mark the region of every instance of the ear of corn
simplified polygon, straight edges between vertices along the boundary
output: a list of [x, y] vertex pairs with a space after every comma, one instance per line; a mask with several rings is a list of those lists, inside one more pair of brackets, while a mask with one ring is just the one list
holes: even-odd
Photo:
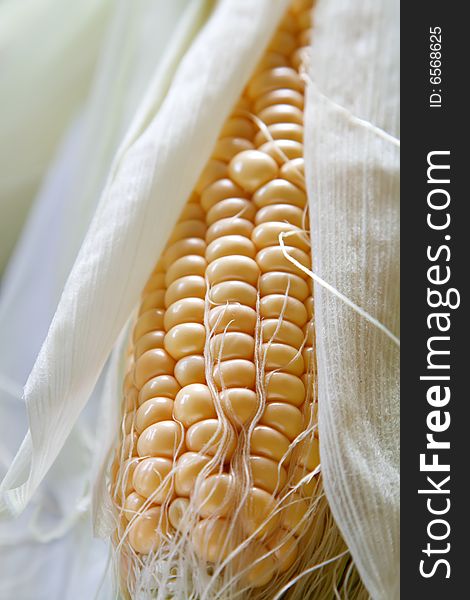
[[[303, 178], [303, 80], [299, 72], [310, 36], [311, 1], [295, 0], [291, 6], [236, 107], [224, 125], [213, 152], [143, 292], [128, 357], [128, 369], [124, 384], [122, 437], [112, 469], [112, 492], [118, 519], [114, 538], [120, 554], [120, 572], [123, 588], [136, 597], [147, 591], [149, 597], [210, 597], [233, 597], [244, 593], [268, 599], [307, 565], [331, 520], [322, 498], [315, 393], [315, 366], [312, 285], [306, 274], [290, 261], [286, 253], [308, 269], [311, 265], [307, 200]], [[288, 234], [285, 251], [279, 245], [279, 235]], [[342, 545], [338, 535], [330, 544], [332, 549]]]

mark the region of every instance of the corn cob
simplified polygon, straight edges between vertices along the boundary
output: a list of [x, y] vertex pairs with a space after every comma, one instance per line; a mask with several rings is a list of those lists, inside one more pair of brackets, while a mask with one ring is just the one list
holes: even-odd
[[[308, 236], [308, 211], [303, 174], [303, 120], [304, 84], [299, 72], [310, 37], [312, 1], [300, 0], [293, 2], [236, 107], [223, 126], [213, 152], [143, 292], [133, 334], [124, 389], [122, 438], [112, 470], [112, 492], [119, 516], [115, 543], [127, 544], [130, 554], [138, 557], [157, 556], [173, 541], [185, 537], [196, 558], [209, 569], [237, 573], [236, 582], [241, 590], [276, 589], [276, 583], [296, 571], [308, 531], [312, 501], [320, 488], [316, 476], [319, 460], [314, 383], [315, 368], [312, 287], [309, 277], [285, 256], [286, 252], [307, 269], [311, 264]], [[132, 589], [132, 576], [127, 568], [126, 587]], [[279, 245], [279, 235], [286, 235], [286, 250]]]

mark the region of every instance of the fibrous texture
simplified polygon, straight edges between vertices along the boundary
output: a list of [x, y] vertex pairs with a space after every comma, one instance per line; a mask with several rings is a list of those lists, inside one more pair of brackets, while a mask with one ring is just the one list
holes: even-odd
[[[311, 80], [305, 114], [306, 141], [305, 159], [311, 170], [306, 176], [309, 192], [312, 228], [312, 252], [315, 273], [376, 318], [398, 337], [400, 328], [400, 232], [399, 228], [400, 198], [399, 8], [397, 2], [366, 0], [358, 4], [343, 0], [330, 0], [318, 4], [315, 13], [315, 42], [310, 64]], [[320, 286], [315, 286], [315, 315], [319, 410], [322, 458], [322, 475], [331, 510], [348, 545], [364, 584], [373, 598], [400, 598], [400, 443], [399, 420], [400, 403], [399, 348], [394, 341], [335, 296]]]
[[[132, 334], [124, 387], [122, 433], [112, 470], [112, 493], [117, 515], [115, 538], [122, 588], [135, 598], [272, 598], [304, 570], [320, 563], [312, 576], [289, 590], [293, 597], [301, 598], [307, 581], [314, 598], [331, 598], [336, 587], [348, 587], [351, 599], [362, 593], [352, 570], [347, 568], [344, 545], [333, 524], [322, 492], [315, 387], [315, 339], [311, 280], [305, 270], [311, 265], [307, 200], [303, 174], [303, 119], [304, 83], [301, 73], [311, 26], [311, 1], [293, 1], [236, 107], [223, 126], [213, 152], [143, 292]], [[333, 569], [322, 569], [320, 562], [336, 558]]]

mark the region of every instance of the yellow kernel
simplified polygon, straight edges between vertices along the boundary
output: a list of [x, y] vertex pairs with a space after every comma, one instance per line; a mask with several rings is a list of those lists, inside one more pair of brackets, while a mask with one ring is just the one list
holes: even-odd
[[306, 323], [307, 324], [303, 327], [303, 331], [305, 336], [305, 343], [307, 347], [312, 347], [314, 343], [314, 336], [315, 330], [313, 321], [310, 321]]
[[304, 12], [303, 11], [311, 9], [313, 5], [313, 0], [292, 0], [290, 7], [290, 11], [297, 17], [298, 20], [300, 14]]
[[204, 277], [207, 264], [204, 258], [198, 255], [187, 255], [181, 257], [174, 262], [168, 269], [165, 276], [165, 282], [168, 289], [172, 283], [178, 279], [184, 277], [191, 275], [192, 276], [199, 276]]
[[205, 189], [201, 197], [201, 204], [205, 211], [207, 212], [218, 203], [227, 198], [245, 198], [246, 194], [242, 188], [237, 185], [231, 179], [225, 178], [215, 181]]
[[288, 104], [296, 107], [302, 110], [304, 106], [304, 98], [302, 94], [295, 90], [290, 88], [276, 88], [257, 98], [254, 104], [254, 112], [257, 114], [266, 107], [281, 104]]
[[300, 410], [291, 404], [285, 403], [275, 403], [273, 402], [266, 405], [263, 415], [260, 421], [261, 424], [271, 427], [281, 432], [292, 442], [303, 430], [303, 416]]
[[254, 535], [259, 538], [273, 531], [279, 523], [280, 519], [279, 512], [275, 513], [276, 503], [274, 498], [271, 494], [260, 488], [252, 487], [242, 511], [243, 525], [247, 535]]
[[314, 307], [313, 298], [314, 297], [310, 296], [305, 300], [304, 304], [307, 311], [308, 319], [309, 320], [313, 319], [314, 311]]
[[278, 271], [295, 274], [305, 279], [310, 276], [306, 273], [284, 255], [285, 252], [308, 270], [311, 266], [310, 256], [306, 253], [298, 248], [285, 244], [284, 248], [274, 246], [265, 248], [259, 251], [256, 257], [256, 261], [262, 273], [266, 273], [274, 271]]
[[214, 361], [223, 361], [231, 359], [244, 359], [253, 361], [255, 341], [253, 336], [247, 334], [242, 332], [228, 332], [215, 335], [211, 340], [210, 347]]
[[250, 553], [250, 556], [248, 564], [250, 565], [244, 576], [245, 580], [250, 587], [255, 588], [262, 587], [271, 581], [276, 571], [276, 561], [273, 555], [269, 553], [268, 549], [263, 545], [259, 545], [254, 552]]
[[137, 446], [138, 453], [140, 457], [155, 456], [160, 456], [168, 458], [172, 458], [177, 452], [182, 440], [182, 426], [174, 421], [167, 420], [156, 423], [150, 426], [142, 432], [138, 439]]
[[120, 480], [115, 482], [116, 486], [115, 493], [120, 498], [128, 496], [133, 490], [133, 475], [138, 463], [138, 459], [133, 457], [131, 458], [127, 458], [126, 455], [118, 454], [118, 461], [119, 463], [124, 456], [125, 460], [121, 463], [120, 472]]
[[175, 378], [171, 375], [162, 375], [153, 378], [144, 385], [140, 391], [138, 399], [139, 405], [143, 404], [148, 399], [156, 397], [166, 397], [174, 399], [180, 387]]
[[258, 113], [258, 117], [267, 125], [283, 123], [284, 124], [289, 123], [294, 124], [303, 125], [303, 112], [298, 108], [289, 104], [275, 104], [265, 108]]
[[151, 309], [140, 315], [134, 327], [133, 336], [133, 343], [137, 342], [143, 335], [152, 331], [163, 329], [163, 325], [164, 309]]
[[154, 272], [149, 278], [143, 291], [144, 295], [145, 294], [155, 290], [160, 289], [164, 287], [164, 274], [160, 272]]
[[298, 544], [295, 538], [285, 529], [281, 529], [280, 531], [275, 533], [273, 537], [269, 540], [268, 544], [269, 550], [275, 550], [274, 555], [277, 561], [279, 572], [282, 573], [288, 570], [292, 566], [296, 559], [298, 554]]
[[164, 348], [164, 341], [165, 333], [162, 329], [161, 331], [152, 331], [145, 334], [139, 338], [134, 347], [134, 355], [135, 361], [143, 354], [147, 351], [156, 348]]
[[270, 246], [279, 246], [279, 236], [284, 233], [288, 235], [282, 237], [285, 244], [299, 248], [306, 252], [310, 252], [310, 244], [301, 229], [288, 223], [278, 222], [269, 222], [258, 225], [253, 231], [252, 236], [252, 240], [258, 249], [264, 248]]
[[170, 523], [174, 529], [179, 529], [181, 524], [185, 517], [189, 508], [189, 501], [185, 498], [179, 497], [172, 501], [168, 509], [168, 518]]
[[245, 388], [231, 388], [220, 392], [219, 397], [225, 413], [229, 419], [238, 429], [249, 424], [255, 416], [258, 409], [259, 401], [255, 391]]
[[286, 454], [289, 448], [289, 440], [285, 435], [267, 426], [261, 425], [257, 425], [253, 431], [251, 441], [251, 448], [252, 454], [266, 457], [279, 462]]
[[210, 292], [210, 299], [213, 304], [224, 304], [232, 302], [238, 302], [248, 307], [255, 308], [257, 300], [257, 290], [254, 286], [242, 281], [232, 280], [234, 281], [225, 281], [212, 286]]
[[261, 336], [263, 342], [276, 342], [284, 344], [288, 344], [298, 350], [302, 345], [304, 341], [304, 335], [302, 330], [295, 324], [287, 320], [280, 321], [276, 318], [270, 319], [263, 319], [261, 323]]
[[160, 309], [164, 308], [164, 301], [165, 289], [159, 289], [151, 292], [143, 296], [142, 302], [139, 308], [139, 316], [148, 310], [153, 309]]
[[297, 492], [299, 494], [303, 497], [308, 499], [312, 497], [315, 493], [318, 487], [318, 480], [316, 476], [310, 477], [311, 473], [308, 469], [299, 465], [296, 465], [292, 473], [291, 484], [292, 486], [296, 486]]
[[178, 382], [181, 386], [185, 386], [196, 383], [200, 383], [204, 384], [206, 380], [205, 375], [205, 363], [204, 356], [200, 355], [189, 355], [179, 360], [175, 365], [174, 374]]
[[143, 498], [151, 498], [152, 503], [161, 504], [166, 500], [171, 490], [171, 479], [168, 477], [173, 467], [173, 461], [167, 458], [159, 456], [144, 459], [136, 466], [133, 476], [133, 482], [134, 488]]
[[241, 359], [233, 359], [231, 360], [226, 360], [217, 364], [214, 368], [213, 374], [215, 383], [219, 389], [230, 388], [234, 387], [237, 388], [245, 387], [251, 389], [255, 389], [256, 381], [256, 369], [253, 361]]
[[204, 322], [204, 317], [205, 303], [202, 298], [184, 298], [175, 302], [168, 307], [165, 313], [164, 320], [164, 327], [166, 331], [170, 331], [174, 326], [184, 323], [198, 323], [200, 324]]
[[232, 255], [219, 258], [210, 263], [206, 271], [206, 277], [211, 285], [226, 281], [239, 280], [254, 286], [258, 283], [259, 269], [257, 262], [252, 258], [244, 256]]
[[310, 347], [305, 347], [302, 351], [302, 356], [304, 361], [305, 367], [305, 372], [309, 372], [312, 365], [314, 365], [315, 355], [314, 349]]
[[229, 169], [230, 177], [244, 189], [249, 192], [253, 192], [267, 182], [276, 177], [278, 171], [278, 167], [275, 160], [263, 152], [255, 150], [247, 150], [240, 153], [233, 157], [229, 165]]
[[195, 499], [196, 507], [201, 517], [220, 517], [227, 516], [232, 511], [235, 498], [235, 484], [231, 475], [224, 473], [210, 475], [196, 489]]
[[307, 298], [310, 292], [307, 282], [301, 277], [295, 274], [276, 271], [272, 271], [263, 274], [260, 278], [259, 286], [260, 294], [262, 297], [274, 294], [282, 294], [283, 296], [287, 295], [297, 299], [302, 302]]
[[[277, 140], [292, 140], [303, 144], [303, 137], [304, 133], [303, 126], [295, 123], [275, 122], [267, 126], [267, 133], [263, 128], [256, 134], [254, 142], [257, 147], [272, 139]], [[284, 165], [281, 165], [281, 174], [283, 174], [283, 169]], [[304, 159], [293, 159], [298, 161]]]
[[160, 507], [154, 507], [147, 510], [138, 516], [136, 518], [131, 525], [128, 537], [129, 543], [135, 551], [141, 554], [148, 554], [152, 551], [156, 550], [162, 542], [162, 538], [160, 532], [161, 529], [165, 530], [162, 511]]
[[223, 161], [228, 162], [232, 159], [234, 155], [245, 150], [253, 149], [253, 144], [245, 138], [235, 137], [221, 137], [216, 143], [214, 151], [212, 155], [213, 158]]
[[235, 547], [233, 536], [230, 535], [230, 522], [222, 518], [214, 519], [202, 519], [195, 527], [192, 533], [192, 541], [196, 552], [201, 559], [210, 562], [219, 562], [225, 560]]
[[193, 452], [202, 452], [210, 456], [214, 456], [219, 453], [224, 456], [225, 461], [229, 461], [235, 448], [236, 442], [234, 433], [229, 430], [224, 440], [223, 428], [217, 419], [205, 419], [194, 424], [187, 430], [186, 437], [186, 444], [188, 449]]
[[139, 433], [154, 423], [161, 421], [172, 419], [174, 401], [169, 398], [163, 397], [156, 397], [148, 400], [141, 404], [136, 414], [135, 423], [135, 430]]
[[222, 178], [226, 177], [227, 173], [227, 167], [226, 163], [218, 160], [210, 159], [201, 174], [197, 183], [194, 189], [201, 195], [205, 188], [215, 181]]
[[284, 16], [281, 22], [280, 27], [280, 28], [285, 30], [289, 32], [290, 33], [296, 33], [298, 29], [298, 26], [297, 21], [293, 15], [288, 12], [284, 15]]
[[175, 490], [179, 497], [180, 496], [189, 497], [194, 487], [197, 478], [202, 469], [211, 461], [210, 457], [196, 452], [186, 452], [179, 457], [176, 465], [175, 476]]
[[303, 209], [291, 204], [279, 203], [272, 204], [269, 204], [259, 209], [256, 215], [255, 221], [256, 225], [267, 222], [275, 221], [284, 222], [286, 221], [302, 229], [304, 228], [304, 213]]
[[300, 32], [300, 33], [297, 38], [300, 45], [304, 47], [309, 47], [311, 43], [312, 37], [312, 29], [305, 29], [304, 31]]
[[305, 400], [305, 387], [301, 379], [298, 377], [288, 373], [274, 372], [266, 375], [266, 393], [268, 402], [272, 402], [276, 401], [283, 402], [287, 402], [298, 407], [302, 405]]
[[237, 235], [226, 235], [216, 239], [208, 245], [206, 252], [206, 260], [210, 263], [219, 258], [226, 256], [237, 255], [246, 256], [254, 259], [256, 253], [256, 249], [252, 241], [245, 236]]
[[220, 133], [220, 137], [231, 136], [242, 137], [250, 140], [254, 137], [255, 128], [253, 124], [250, 120], [240, 117], [235, 118], [229, 118], [225, 123]]
[[260, 456], [250, 456], [250, 465], [252, 478], [254, 486], [262, 489], [271, 494], [272, 494], [277, 490], [278, 493], [285, 485], [287, 478], [287, 474], [286, 469], [277, 462], [268, 458]]
[[[205, 240], [197, 237], [186, 237], [171, 245], [163, 254], [163, 261], [167, 270], [177, 259], [187, 255], [195, 255], [204, 256], [206, 247]], [[161, 289], [160, 293], [164, 295], [165, 291]]]
[[271, 181], [256, 191], [256, 192], [253, 196], [253, 201], [258, 208], [262, 208], [269, 205], [281, 203], [286, 204], [291, 204], [303, 209], [307, 202], [307, 200], [305, 192], [291, 183], [283, 179], [276, 179]]
[[174, 368], [175, 362], [173, 358], [163, 349], [159, 348], [155, 348], [144, 353], [139, 357], [135, 364], [134, 377], [136, 387], [139, 389], [148, 381], [153, 378], [158, 376], [172, 373]]
[[[280, 172], [282, 177], [302, 189], [305, 189], [305, 181], [304, 162], [304, 158], [296, 158], [284, 163], [281, 167]], [[306, 219], [306, 225], [308, 222]]]
[[300, 158], [303, 156], [304, 152], [302, 143], [288, 139], [278, 139], [276, 140], [266, 142], [259, 147], [259, 151], [265, 153], [271, 157], [281, 166], [288, 160]]
[[296, 298], [291, 296], [286, 296], [282, 294], [270, 294], [261, 298], [259, 310], [260, 314], [263, 318], [280, 318], [282, 311], [282, 318], [295, 324], [300, 328], [304, 326], [307, 321], [307, 311], [303, 303]]
[[233, 304], [218, 306], [210, 310], [209, 315], [209, 326], [216, 333], [222, 333], [225, 331], [240, 331], [252, 335], [256, 326], [257, 316], [256, 311], [249, 307], [242, 304]]
[[300, 465], [304, 466], [311, 471], [313, 471], [317, 468], [320, 463], [320, 457], [319, 440], [315, 437], [312, 436], [311, 438], [302, 443], [299, 457], [298, 461]]
[[136, 492], [132, 492], [132, 493], [128, 495], [124, 503], [123, 510], [124, 515], [129, 521], [135, 517], [139, 513], [141, 508], [145, 502], [145, 499]]
[[235, 217], [223, 218], [213, 223], [209, 228], [206, 235], [206, 242], [209, 244], [220, 237], [228, 235], [241, 235], [250, 238], [254, 226], [252, 222], [246, 219]]
[[[292, 54], [290, 58], [293, 66], [299, 72], [303, 65], [307, 65], [309, 60], [310, 52], [310, 41], [309, 41], [301, 47], [297, 48]], [[305, 36], [302, 37], [305, 39]]]
[[124, 398], [124, 405], [123, 407], [124, 411], [129, 412], [135, 410], [138, 404], [139, 391], [134, 386], [128, 389], [125, 393]]
[[179, 217], [178, 221], [180, 222], [188, 220], [198, 220], [205, 221], [205, 214], [202, 208], [199, 203], [192, 202], [188, 202], [184, 207]]
[[282, 54], [286, 56], [292, 53], [292, 52], [296, 46], [296, 40], [294, 36], [290, 33], [281, 29], [279, 29], [275, 34], [268, 47], [268, 50]]
[[298, 376], [302, 375], [304, 372], [304, 361], [301, 353], [293, 347], [289, 345], [280, 343], [262, 344], [263, 355], [265, 362], [265, 369], [268, 371], [275, 370], [279, 370]]
[[255, 218], [256, 208], [251, 201], [238, 197], [224, 199], [215, 204], [208, 212], [206, 218], [207, 223], [209, 226], [225, 218], [239, 217], [251, 221]]
[[183, 387], [178, 393], [175, 400], [174, 409], [174, 417], [186, 427], [188, 427], [197, 422], [206, 419], [218, 417], [216, 411], [211, 393], [207, 385], [196, 383]]
[[258, 63], [254, 72], [254, 74], [277, 67], [284, 66], [289, 66], [289, 62], [285, 54], [282, 54], [278, 52], [266, 52]]
[[293, 532], [296, 537], [300, 536], [304, 530], [304, 522], [309, 506], [308, 502], [300, 497], [297, 493], [289, 495], [281, 512], [282, 526]]
[[247, 88], [247, 93], [250, 98], [254, 100], [266, 93], [279, 88], [289, 88], [299, 92], [303, 92], [304, 86], [303, 81], [295, 70], [289, 67], [277, 67], [260, 73], [251, 80]]
[[135, 415], [134, 410], [130, 412], [124, 413], [122, 421], [121, 428], [127, 434], [132, 433], [130, 432], [134, 429], [134, 425]]
[[196, 238], [204, 239], [206, 227], [203, 221], [197, 219], [193, 220], [186, 220], [176, 224], [168, 241], [168, 246], [170, 246], [185, 239], [193, 237]]
[[190, 297], [204, 299], [206, 292], [206, 285], [204, 277], [199, 275], [188, 275], [175, 280], [168, 288], [165, 294], [165, 306], [167, 307], [179, 300]]
[[164, 345], [167, 352], [177, 361], [185, 356], [195, 354], [202, 354], [204, 349], [205, 341], [205, 327], [200, 323], [192, 323], [181, 323], [171, 328], [165, 336], [164, 341]]

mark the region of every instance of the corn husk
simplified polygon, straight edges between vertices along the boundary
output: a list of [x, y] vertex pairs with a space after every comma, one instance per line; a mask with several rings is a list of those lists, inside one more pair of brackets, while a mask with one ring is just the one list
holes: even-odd
[[[397, 336], [399, 332], [399, 127], [399, 75], [398, 4], [392, 0], [351, 3], [346, 0], [325, 1], [317, 5], [306, 119], [306, 173], [311, 211], [313, 271]], [[375, 600], [399, 598], [399, 349], [392, 339], [328, 290], [315, 284], [315, 318], [317, 334], [319, 417], [323, 479], [331, 509], [368, 591]]]

